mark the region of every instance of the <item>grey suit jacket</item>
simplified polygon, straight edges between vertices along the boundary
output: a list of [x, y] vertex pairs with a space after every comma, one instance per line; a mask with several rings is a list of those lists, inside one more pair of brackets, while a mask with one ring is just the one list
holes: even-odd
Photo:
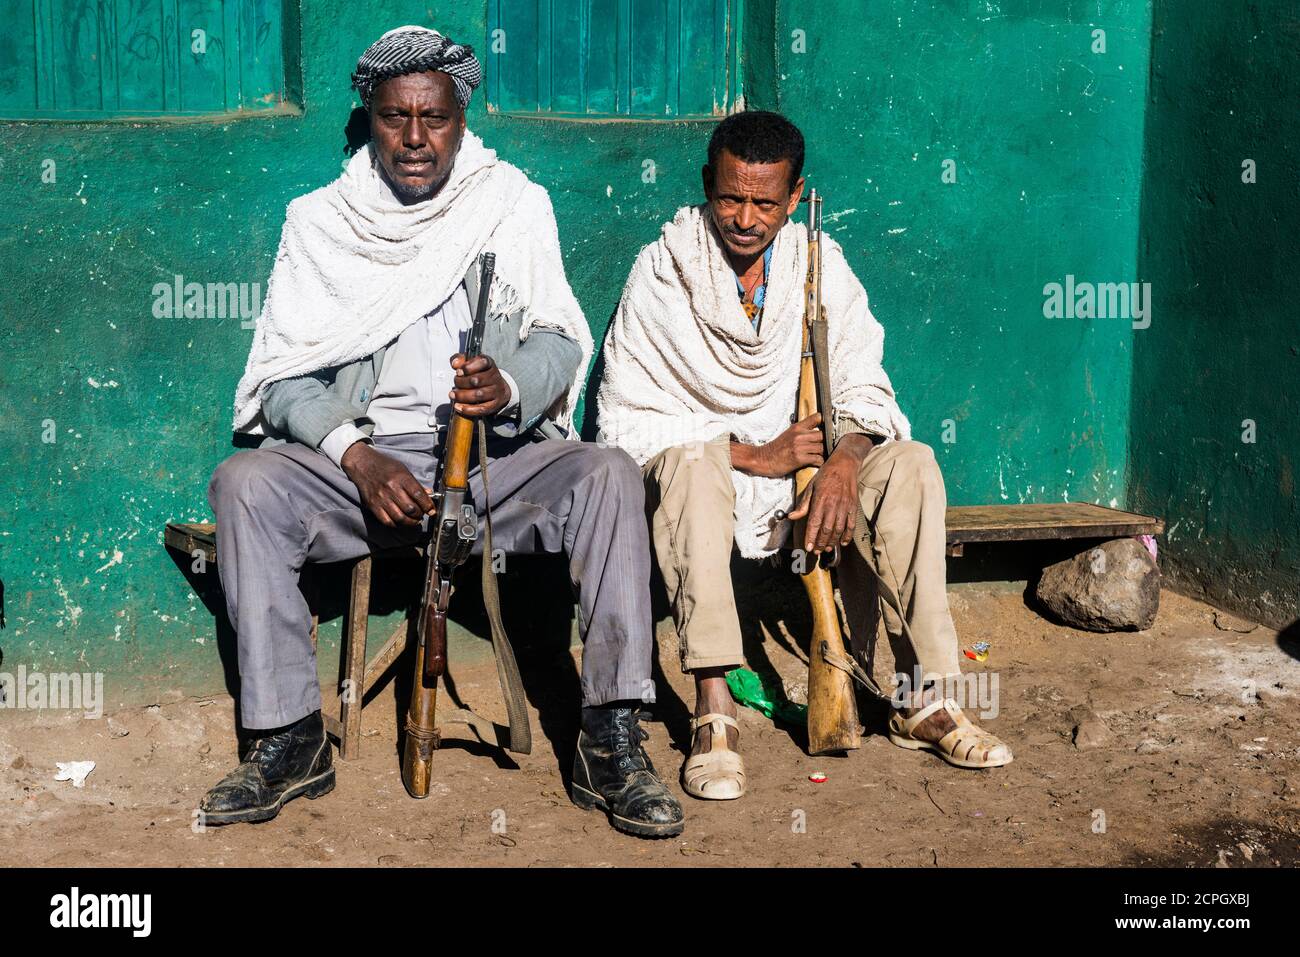
[[[581, 361], [581, 348], [573, 339], [557, 331], [541, 328], [533, 329], [522, 343], [519, 336], [524, 310], [519, 310], [501, 319], [486, 322], [483, 349], [516, 383], [519, 410], [517, 425], [500, 420], [489, 424], [493, 433], [505, 438], [527, 434], [536, 439], [566, 437], [566, 432], [546, 415], [555, 401], [569, 391]], [[351, 421], [369, 435], [374, 425], [364, 420], [388, 346], [382, 347], [370, 356], [303, 376], [278, 381], [268, 386], [261, 405], [264, 416], [275, 432], [262, 442], [263, 446], [282, 443], [291, 439], [316, 449], [333, 429]], [[465, 281], [470, 303], [477, 303], [479, 280], [477, 264], [466, 273]]]

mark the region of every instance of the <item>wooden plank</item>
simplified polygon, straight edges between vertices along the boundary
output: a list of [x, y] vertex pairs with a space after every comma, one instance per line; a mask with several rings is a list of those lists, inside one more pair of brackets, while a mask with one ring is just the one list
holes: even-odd
[[348, 618], [345, 622], [344, 649], [344, 673], [347, 684], [340, 708], [343, 731], [340, 754], [345, 761], [359, 756], [362, 703], [363, 703], [372, 561], [371, 556], [364, 556], [353, 566]]
[[[52, 67], [54, 55], [54, 41], [52, 35], [54, 29], [53, 12], [49, 4], [40, 0], [33, 4], [35, 29], [33, 73], [23, 75], [34, 78], [34, 112], [56, 110], [56, 93], [55, 72]], [[18, 116], [25, 115], [22, 111], [6, 115]]]
[[322, 720], [327, 734], [338, 740], [341, 747], [343, 740], [343, 727], [338, 718], [322, 711]]
[[1164, 523], [1161, 519], [1088, 503], [1043, 503], [1039, 504], [949, 507], [946, 514], [947, 542], [953, 543], [1083, 538], [1107, 538], [1164, 533]]
[[[550, 99], [541, 108], [560, 114], [579, 114], [583, 108], [583, 52], [582, 13], [580, 5], [564, 0], [551, 0], [548, 27], [549, 58], [544, 70], [550, 91]], [[539, 58], [539, 71], [543, 67]]]
[[[222, 112], [232, 107], [227, 101], [228, 60], [237, 56], [238, 46], [236, 14], [232, 5], [227, 18], [227, 5], [219, 0], [178, 0], [178, 17], [175, 37], [181, 96], [180, 109], [184, 112]], [[203, 30], [205, 37], [204, 53], [194, 51], [196, 30]]]
[[[375, 656], [366, 667], [363, 685], [363, 696], [370, 691], [387, 670], [400, 656], [408, 645], [409, 618], [404, 618]], [[413, 607], [410, 614], [416, 614]]]
[[[535, 113], [540, 110], [538, 83], [539, 51], [542, 40], [538, 0], [498, 0], [492, 10], [496, 17], [488, 34], [489, 52], [496, 69], [497, 86], [493, 103], [503, 112]], [[496, 28], [504, 31], [504, 53], [491, 54], [492, 31]]]
[[[946, 515], [949, 555], [961, 554], [950, 547], [961, 543], [1023, 541], [1053, 539], [1126, 537], [1147, 534], [1158, 535], [1164, 532], [1165, 523], [1159, 518], [1088, 503], [1043, 503], [1020, 505], [962, 506], [948, 507]], [[165, 530], [165, 545], [191, 555], [196, 548], [202, 549], [208, 562], [216, 562], [215, 523], [168, 523]], [[407, 546], [377, 551], [374, 556], [384, 558], [397, 557], [418, 558], [424, 555], [423, 547]]]
[[674, 117], [681, 114], [680, 78], [682, 19], [682, 10], [683, 0], [665, 0], [665, 36], [664, 53], [666, 81], [664, 100], [664, 117]]
[[[728, 89], [732, 43], [732, 32], [735, 28], [731, 0], [714, 0], [714, 16], [715, 24], [712, 89], [713, 98], [712, 113], [717, 116], [725, 115], [732, 91]], [[735, 10], [736, 18], [739, 19], [740, 11]]]
[[[0, 42], [0, 115], [7, 119], [58, 118], [87, 120], [126, 116], [222, 114], [239, 110], [276, 111], [286, 100], [284, 4], [281, 0], [23, 0], [5, 21], [9, 31]], [[205, 53], [193, 52], [193, 30], [203, 28], [208, 39]]]
[[701, 0], [701, 2], [682, 5], [678, 84], [679, 90], [679, 113], [683, 116], [709, 116], [718, 114], [718, 107], [725, 98], [725, 92], [716, 88], [719, 76], [725, 77], [727, 0]]
[[115, 109], [124, 113], [160, 112], [164, 110], [164, 59], [162, 27], [158, 3], [147, 0], [116, 0], [115, 56], [118, 62]]
[[174, 522], [168, 524], [167, 528], [182, 530], [186, 533], [201, 539], [215, 542], [215, 523], [184, 523]]
[[536, 18], [537, 27], [536, 92], [537, 108], [539, 112], [548, 112], [554, 110], [552, 86], [554, 55], [554, 35], [552, 27], [552, 0], [536, 0], [537, 7]]
[[180, 51], [180, 17], [179, 0], [160, 0], [162, 18], [159, 28], [159, 33], [162, 56], [162, 90], [163, 110], [169, 112], [180, 112], [182, 104], [182, 99]]
[[250, 0], [239, 7], [239, 89], [237, 98], [232, 98], [232, 107], [243, 109], [264, 109], [288, 102], [285, 85], [282, 15], [282, 0]]
[[208, 563], [216, 563], [215, 523], [168, 523], [165, 528], [164, 543], [168, 547], [181, 552], [188, 556], [193, 556], [196, 550], [201, 552]]
[[[191, 554], [195, 548], [203, 549], [207, 561], [216, 563], [216, 523], [192, 523], [170, 522], [165, 526], [164, 543], [167, 547]], [[372, 553], [375, 557], [386, 558], [423, 558], [425, 554], [423, 545], [411, 545], [378, 550]]]
[[630, 0], [628, 25], [629, 71], [629, 114], [663, 119], [667, 112], [669, 80], [665, 53], [668, 17], [667, 0]]
[[591, 0], [590, 4], [584, 4], [587, 18], [584, 24], [584, 109], [587, 114], [613, 115], [620, 112], [618, 47], [624, 25], [620, 18], [621, 0]]
[[[611, 28], [614, 29], [614, 80], [615, 102], [611, 112], [626, 115], [631, 113], [631, 0], [617, 0], [616, 5], [617, 11], [615, 20], [610, 21]], [[598, 24], [592, 23], [593, 32], [598, 29]]]
[[100, 19], [98, 5], [85, 0], [47, 0], [52, 17], [52, 62], [43, 66], [53, 70], [56, 78], [55, 97], [56, 109], [95, 112], [103, 109], [100, 58], [101, 34], [103, 25]]

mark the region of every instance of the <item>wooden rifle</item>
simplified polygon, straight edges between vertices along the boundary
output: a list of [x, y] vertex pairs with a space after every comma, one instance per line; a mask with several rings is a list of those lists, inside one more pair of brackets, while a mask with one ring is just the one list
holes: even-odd
[[[813, 630], [809, 648], [808, 715], [809, 752], [814, 755], [856, 749], [860, 746], [860, 726], [851, 674], [840, 665], [829, 663], [852, 661], [846, 649], [831, 570], [839, 561], [838, 545], [830, 556], [816, 554], [804, 555], [801, 576], [811, 604]], [[827, 328], [822, 302], [821, 236], [822, 199], [815, 189], [810, 191], [807, 201], [809, 206], [807, 227], [808, 264], [805, 285], [805, 306], [796, 422], [820, 411], [824, 441], [824, 458], [828, 459], [833, 450]], [[819, 471], [810, 465], [795, 473], [796, 502]], [[793, 531], [795, 548], [803, 547], [807, 518], [798, 521]]]
[[[475, 423], [452, 408], [437, 486], [433, 494], [435, 509], [427, 555], [425, 579], [417, 620], [418, 636], [414, 682], [406, 720], [406, 736], [402, 764], [402, 780], [409, 794], [424, 799], [429, 793], [432, 754], [441, 740], [435, 722], [438, 680], [445, 672], [447, 660], [447, 611], [452, 593], [454, 572], [466, 561], [478, 536], [477, 512], [468, 497], [468, 482]], [[467, 361], [481, 354], [495, 255], [485, 253], [473, 322], [464, 352]]]

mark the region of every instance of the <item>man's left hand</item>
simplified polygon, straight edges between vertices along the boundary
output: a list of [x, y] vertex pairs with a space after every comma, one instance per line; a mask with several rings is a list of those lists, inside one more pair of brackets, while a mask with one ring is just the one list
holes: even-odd
[[851, 541], [860, 504], [858, 496], [858, 478], [863, 460], [874, 444], [867, 435], [851, 434], [842, 438], [829, 458], [803, 493], [787, 516], [791, 520], [806, 518], [803, 547], [807, 553], [831, 551], [836, 545], [847, 546]]
[[467, 360], [461, 352], [451, 358], [451, 366], [456, 372], [453, 389], [449, 394], [456, 412], [469, 418], [484, 418], [492, 416], [506, 407], [510, 398], [510, 389], [500, 370], [489, 356], [483, 355]]

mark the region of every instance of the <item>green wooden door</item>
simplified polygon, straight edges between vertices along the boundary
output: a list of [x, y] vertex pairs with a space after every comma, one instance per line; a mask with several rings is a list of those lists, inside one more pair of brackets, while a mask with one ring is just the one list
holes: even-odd
[[737, 59], [740, 0], [489, 0], [488, 36], [482, 57], [488, 70], [488, 107], [497, 112], [578, 117], [686, 118], [724, 115], [739, 97]]
[[286, 102], [281, 0], [0, 0], [4, 29], [0, 34], [0, 119], [97, 119], [121, 116], [192, 115], [275, 109]]

